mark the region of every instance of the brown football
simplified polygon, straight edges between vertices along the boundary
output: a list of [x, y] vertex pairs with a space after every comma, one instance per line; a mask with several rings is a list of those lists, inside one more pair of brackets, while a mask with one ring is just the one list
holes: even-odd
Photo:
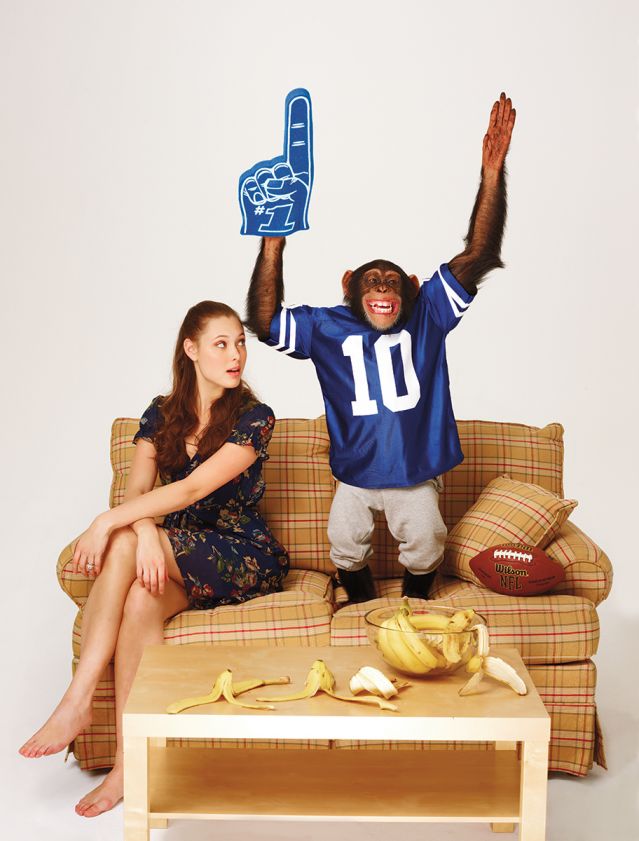
[[519, 544], [504, 544], [485, 549], [470, 561], [470, 567], [482, 584], [497, 593], [516, 596], [524, 596], [537, 595], [550, 590], [565, 579], [565, 572], [562, 566], [540, 549]]

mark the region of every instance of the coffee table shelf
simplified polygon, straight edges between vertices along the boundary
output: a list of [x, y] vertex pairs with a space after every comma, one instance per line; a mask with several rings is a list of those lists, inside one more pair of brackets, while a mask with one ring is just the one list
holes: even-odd
[[[345, 692], [350, 677], [363, 665], [375, 665], [391, 672], [371, 647], [297, 648], [253, 648], [202, 646], [153, 646], [146, 649], [123, 715], [125, 791], [125, 841], [148, 841], [150, 827], [166, 826], [167, 819], [258, 819], [489, 822], [495, 831], [512, 831], [519, 823], [519, 841], [543, 841], [545, 835], [547, 767], [550, 720], [516, 649], [494, 650], [518, 669], [530, 692], [522, 697], [494, 681], [484, 680], [477, 695], [460, 698], [457, 691], [468, 677], [464, 674], [415, 681], [397, 698], [400, 713], [384, 712], [375, 707], [338, 702], [322, 694], [303, 701], [282, 703], [273, 711], [247, 710], [219, 702], [168, 716], [166, 706], [178, 698], [205, 694], [221, 670], [231, 668], [236, 679], [290, 675], [291, 686], [270, 686], [243, 697], [286, 695], [302, 686], [313, 660], [323, 658], [335, 676], [338, 688]], [[360, 750], [334, 746], [339, 740], [495, 742], [496, 751], [486, 751], [465, 744], [464, 750]], [[332, 748], [300, 749], [181, 747], [166, 742], [171, 739], [325, 740]]]
[[154, 819], [243, 818], [312, 819], [411, 821], [519, 822], [519, 765], [515, 751], [453, 751], [315, 750], [224, 749], [216, 751], [204, 748], [152, 748], [150, 756], [150, 817]]

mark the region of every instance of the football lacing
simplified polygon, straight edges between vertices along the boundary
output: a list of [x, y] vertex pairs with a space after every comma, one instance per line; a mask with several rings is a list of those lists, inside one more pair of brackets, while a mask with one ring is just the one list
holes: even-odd
[[527, 563], [531, 563], [533, 559], [532, 554], [510, 549], [494, 550], [494, 558], [497, 559], [518, 560]]

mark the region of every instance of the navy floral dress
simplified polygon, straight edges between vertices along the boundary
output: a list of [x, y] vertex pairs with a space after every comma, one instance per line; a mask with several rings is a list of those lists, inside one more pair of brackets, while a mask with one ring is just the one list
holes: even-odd
[[[282, 589], [282, 582], [288, 571], [289, 560], [285, 549], [274, 537], [259, 514], [256, 507], [265, 490], [265, 483], [262, 477], [262, 463], [269, 458], [266, 451], [276, 421], [272, 409], [263, 403], [252, 403], [240, 416], [226, 442], [242, 445], [252, 445], [258, 456], [257, 460], [244, 472], [209, 495], [184, 509], [167, 515], [163, 524], [172, 546], [175, 558], [183, 577], [187, 595], [193, 608], [210, 609], [223, 604], [238, 603]], [[135, 444], [142, 437], [152, 442], [162, 420], [159, 396], [147, 408], [140, 421], [140, 427], [133, 440]], [[167, 481], [177, 481], [185, 478], [202, 463], [197, 452], [191, 459], [187, 454], [184, 468], [171, 475]]]

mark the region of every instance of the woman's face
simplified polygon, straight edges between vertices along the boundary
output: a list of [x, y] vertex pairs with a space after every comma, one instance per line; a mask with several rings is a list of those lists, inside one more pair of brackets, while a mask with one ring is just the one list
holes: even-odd
[[234, 317], [220, 316], [209, 319], [195, 343], [189, 339], [185, 340], [184, 348], [202, 377], [210, 384], [225, 389], [237, 387], [240, 383], [246, 361], [246, 340], [242, 324]]

